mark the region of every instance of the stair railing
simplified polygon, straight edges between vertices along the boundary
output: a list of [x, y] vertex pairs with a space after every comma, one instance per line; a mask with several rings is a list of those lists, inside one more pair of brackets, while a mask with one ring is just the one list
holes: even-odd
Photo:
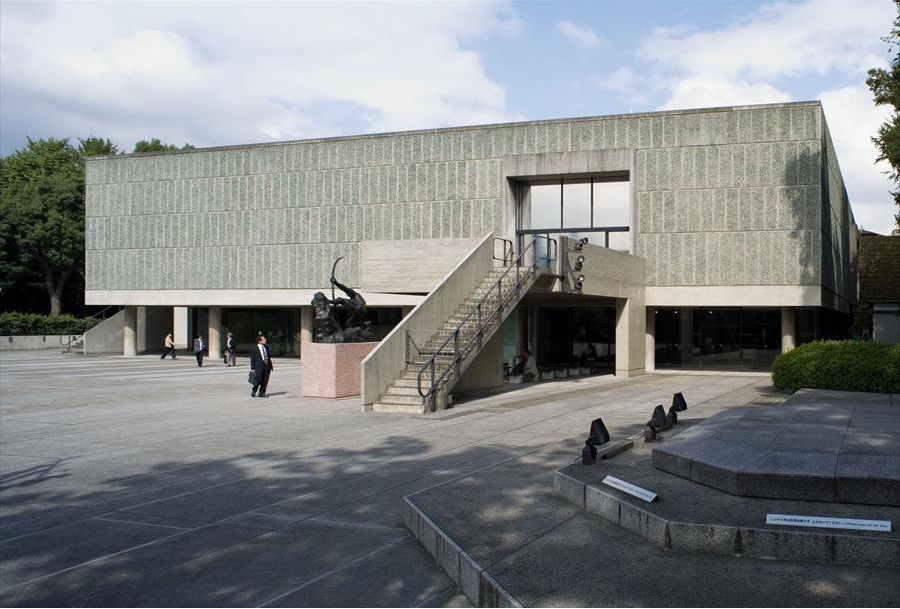
[[[512, 265], [514, 253], [513, 241], [507, 239], [498, 237], [494, 237], [494, 242], [493, 240], [494, 248], [493, 259], [502, 261], [504, 267]], [[502, 257], [498, 257], [496, 251], [496, 247], [499, 242], [503, 247]]]
[[[546, 235], [534, 235], [531, 241], [501, 276], [497, 279], [463, 320], [457, 323], [451, 334], [434, 351], [427, 361], [421, 365], [417, 374], [417, 387], [419, 395], [428, 401], [429, 412], [436, 412], [437, 400], [437, 390], [452, 372], [458, 377], [461, 373], [462, 360], [474, 350], [483, 348], [483, 342], [486, 331], [495, 321], [499, 324], [503, 318], [503, 310], [522, 289], [524, 283], [534, 277], [539, 267], [536, 256], [528, 265], [524, 265], [527, 255], [535, 251], [535, 243], [540, 239], [547, 239], [547, 252], [551, 251], [551, 246], [555, 248], [556, 241]], [[437, 376], [437, 360], [452, 342], [453, 361]], [[474, 333], [466, 342], [461, 341], [462, 330], [471, 320], [475, 323]], [[514, 270], [515, 281], [504, 294], [503, 282], [511, 277]], [[423, 390], [423, 377], [427, 372], [429, 377], [427, 390]], [[488, 306], [495, 297], [497, 302]]]
[[[69, 334], [59, 335], [59, 339], [60, 345], [66, 349], [66, 351], [70, 351], [74, 343], [76, 343], [84, 337], [83, 331], [81, 334]], [[117, 313], [122, 307], [122, 305], [108, 305], [100, 311], [87, 317], [88, 319], [93, 318], [97, 318], [98, 322], [107, 319], [107, 312], [111, 309], [115, 309], [114, 313]]]

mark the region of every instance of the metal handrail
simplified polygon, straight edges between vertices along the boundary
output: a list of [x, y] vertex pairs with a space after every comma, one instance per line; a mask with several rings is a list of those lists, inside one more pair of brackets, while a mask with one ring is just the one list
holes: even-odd
[[[499, 322], [503, 309], [513, 296], [521, 291], [523, 283], [535, 275], [538, 266], [536, 260], [526, 267], [521, 266], [526, 254], [532, 249], [539, 238], [548, 239], [548, 251], [551, 243], [555, 246], [556, 241], [545, 235], [534, 235], [531, 242], [490, 288], [462, 321], [458, 322], [451, 335], [438, 347], [427, 361], [421, 365], [417, 374], [417, 389], [421, 398], [429, 400], [429, 411], [435, 412], [437, 387], [442, 384], [447, 376], [452, 372], [460, 373], [462, 359], [477, 345], [480, 350], [483, 346], [483, 339], [486, 327], [490, 325], [496, 317]], [[453, 362], [436, 378], [437, 358], [452, 341], [453, 343]], [[477, 317], [474, 334], [464, 344], [460, 346], [460, 335], [463, 327], [470, 321], [473, 316]], [[485, 317], [482, 312], [483, 304], [493, 293], [496, 286], [497, 300], [495, 308]], [[504, 280], [515, 269], [516, 283], [504, 294], [502, 287]], [[427, 393], [423, 392], [422, 379], [426, 371], [430, 372], [430, 381]]]
[[[513, 261], [514, 249], [513, 242], [508, 239], [498, 237], [494, 237], [494, 247], [498, 241], [503, 244], [503, 253], [502, 258], [498, 258], [495, 253], [493, 253], [493, 259], [502, 261], [504, 266], [510, 266]], [[495, 247], [494, 252], [496, 252]]]

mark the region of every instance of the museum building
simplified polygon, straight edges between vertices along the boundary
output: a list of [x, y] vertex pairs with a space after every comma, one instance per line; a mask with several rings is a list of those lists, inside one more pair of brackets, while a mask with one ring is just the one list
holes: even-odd
[[452, 317], [491, 289], [491, 277], [518, 275], [506, 304], [493, 304], [495, 326], [484, 323], [468, 365], [456, 368], [455, 391], [500, 385], [510, 361], [524, 345], [532, 350], [542, 375], [570, 375], [590, 343], [592, 368], [627, 376], [663, 369], [767, 371], [777, 354], [810, 339], [848, 336], [856, 297], [857, 231], [821, 103], [814, 101], [511, 123], [158, 153], [90, 158], [87, 163], [86, 248], [86, 304], [124, 306], [114, 340], [125, 355], [161, 350], [163, 336], [170, 330], [183, 348], [198, 334], [208, 337], [211, 355], [220, 352], [225, 331], [233, 332], [246, 350], [262, 330], [276, 355], [301, 357], [312, 337], [314, 293], [332, 294], [330, 275], [364, 295], [379, 345], [364, 364], [363, 404], [374, 405], [405, 363]]

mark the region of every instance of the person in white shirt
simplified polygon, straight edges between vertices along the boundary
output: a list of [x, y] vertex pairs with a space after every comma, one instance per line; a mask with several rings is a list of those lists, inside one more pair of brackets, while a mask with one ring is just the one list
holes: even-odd
[[162, 354], [161, 359], [165, 359], [166, 355], [171, 355], [172, 359], [176, 359], [175, 347], [171, 331], [166, 336], [164, 340], [164, 350]]

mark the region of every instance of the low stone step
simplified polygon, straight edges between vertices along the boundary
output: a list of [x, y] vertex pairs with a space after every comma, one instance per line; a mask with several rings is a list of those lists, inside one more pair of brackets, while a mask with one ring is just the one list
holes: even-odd
[[424, 414], [426, 411], [425, 406], [421, 404], [415, 406], [404, 404], [400, 404], [385, 402], [376, 402], [372, 404], [371, 410], [379, 412], [397, 412], [413, 414]]
[[407, 405], [422, 405], [424, 402], [423, 398], [416, 393], [416, 395], [397, 395], [386, 393], [381, 396], [379, 400], [380, 402]]

